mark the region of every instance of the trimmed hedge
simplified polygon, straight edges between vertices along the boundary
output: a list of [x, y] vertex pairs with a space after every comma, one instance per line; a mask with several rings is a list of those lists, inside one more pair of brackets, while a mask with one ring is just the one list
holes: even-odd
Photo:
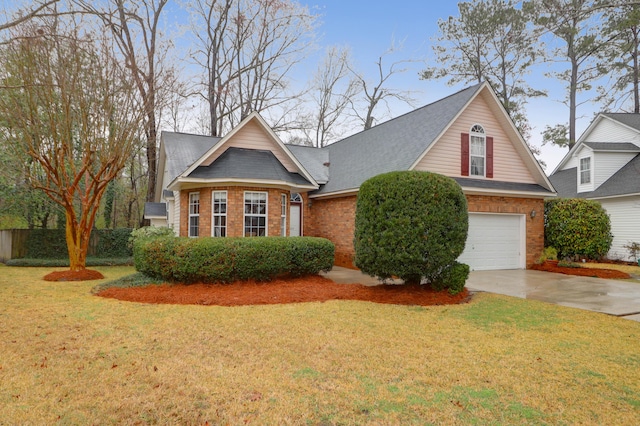
[[330, 270], [333, 266], [335, 246], [330, 241], [322, 238], [306, 237], [208, 238], [195, 238], [165, 236], [161, 237], [137, 239], [134, 243], [134, 263], [137, 270], [153, 278], [182, 283], [225, 283], [241, 280], [254, 279], [260, 281], [267, 281], [280, 276], [302, 276]]
[[[37, 259], [63, 259], [68, 258], [68, 251], [66, 241], [66, 229], [34, 229], [30, 231], [26, 241], [26, 258]], [[96, 241], [95, 247], [90, 244], [88, 252], [89, 256], [104, 258], [127, 258], [132, 256], [132, 252], [127, 243], [131, 234], [132, 230], [128, 228], [122, 228], [120, 229], [94, 229], [91, 234], [92, 242]]]
[[570, 198], [566, 199], [545, 200], [545, 246], [555, 248], [558, 253], [558, 258], [585, 258], [597, 260], [605, 256], [610, 249], [613, 238], [610, 225], [610, 218], [599, 202], [577, 198]]
[[[70, 263], [68, 258], [64, 259], [44, 259], [22, 258], [13, 259], [7, 260], [6, 265], [8, 266], [31, 267], [69, 267]], [[129, 266], [133, 265], [133, 259], [129, 257], [107, 258], [87, 257], [85, 267], [108, 266]]]
[[[455, 266], [456, 260], [464, 250], [468, 229], [468, 216], [466, 199], [459, 185], [451, 178], [435, 173], [412, 171], [386, 173], [372, 178], [362, 184], [357, 199], [354, 242], [355, 250], [355, 265], [367, 274], [385, 279], [396, 275], [407, 283], [419, 283], [425, 279], [443, 288], [459, 289], [458, 277], [464, 276], [459, 266]], [[442, 274], [454, 267], [455, 274], [448, 272], [446, 277]], [[447, 278], [455, 278], [457, 282], [448, 283]]]

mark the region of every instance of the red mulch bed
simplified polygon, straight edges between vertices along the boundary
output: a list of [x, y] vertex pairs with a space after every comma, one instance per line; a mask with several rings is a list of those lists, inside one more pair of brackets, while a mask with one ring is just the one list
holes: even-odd
[[95, 270], [83, 269], [85, 270], [75, 271], [68, 270], [64, 271], [55, 271], [44, 276], [43, 279], [46, 281], [83, 281], [103, 279], [105, 278], [101, 273]]
[[545, 262], [542, 264], [534, 264], [531, 269], [572, 275], [594, 277], [608, 279], [627, 279], [631, 278], [629, 274], [621, 271], [606, 269], [598, 269], [575, 267], [565, 267], [559, 266], [555, 263], [551, 262]]
[[456, 295], [451, 295], [446, 291], [437, 292], [426, 286], [410, 285], [389, 285], [367, 286], [356, 284], [338, 284], [324, 277], [313, 276], [294, 279], [280, 279], [268, 282], [243, 281], [230, 284], [193, 284], [189, 285], [177, 284], [171, 285], [165, 284], [134, 288], [112, 288], [99, 292], [99, 296], [128, 301], [159, 304], [187, 304], [229, 306], [278, 304], [308, 302], [322, 302], [330, 300], [356, 300], [390, 304], [427, 306], [434, 305], [461, 304], [468, 301], [470, 296], [467, 289]]

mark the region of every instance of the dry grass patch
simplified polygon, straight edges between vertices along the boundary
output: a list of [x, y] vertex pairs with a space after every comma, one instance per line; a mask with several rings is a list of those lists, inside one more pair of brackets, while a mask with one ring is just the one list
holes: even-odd
[[[466, 305], [429, 307], [401, 306], [349, 301], [236, 307], [158, 305], [123, 302], [92, 296], [89, 291], [97, 282], [46, 282], [41, 279], [50, 269], [0, 267], [0, 383], [0, 418], [16, 423], [111, 424], [329, 424], [636, 424], [640, 414], [640, 357], [638, 350], [640, 323], [531, 301], [483, 293]], [[98, 268], [109, 280], [132, 273], [132, 267]]]
[[634, 265], [630, 265], [610, 263], [602, 263], [588, 262], [586, 263], [582, 263], [579, 265], [586, 268], [601, 269], [608, 269], [621, 271], [627, 273], [631, 275], [640, 276], [640, 266]]

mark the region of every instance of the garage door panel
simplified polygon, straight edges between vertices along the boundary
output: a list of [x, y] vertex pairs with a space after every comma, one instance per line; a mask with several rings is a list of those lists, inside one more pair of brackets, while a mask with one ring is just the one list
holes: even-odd
[[469, 265], [472, 270], [519, 269], [524, 267], [522, 259], [522, 254], [524, 249], [523, 238], [523, 215], [489, 214], [469, 213], [469, 231], [465, 250], [458, 260]]

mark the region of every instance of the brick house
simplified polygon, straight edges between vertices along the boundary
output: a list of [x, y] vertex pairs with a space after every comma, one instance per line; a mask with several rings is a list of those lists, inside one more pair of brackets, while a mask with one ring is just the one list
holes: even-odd
[[468, 200], [470, 228], [466, 248], [460, 259], [475, 269], [525, 269], [536, 260], [543, 248], [543, 199], [556, 194], [554, 189], [489, 85], [482, 83], [322, 148], [317, 148], [284, 144], [257, 113], [253, 113], [223, 138], [163, 132], [161, 139], [156, 202], [146, 204], [145, 215], [156, 226], [171, 226], [180, 236], [318, 236], [330, 239], [336, 246], [336, 264], [352, 268], [355, 207], [359, 187], [367, 179], [381, 173], [398, 170], [420, 170], [436, 172], [452, 177], [460, 184]]

